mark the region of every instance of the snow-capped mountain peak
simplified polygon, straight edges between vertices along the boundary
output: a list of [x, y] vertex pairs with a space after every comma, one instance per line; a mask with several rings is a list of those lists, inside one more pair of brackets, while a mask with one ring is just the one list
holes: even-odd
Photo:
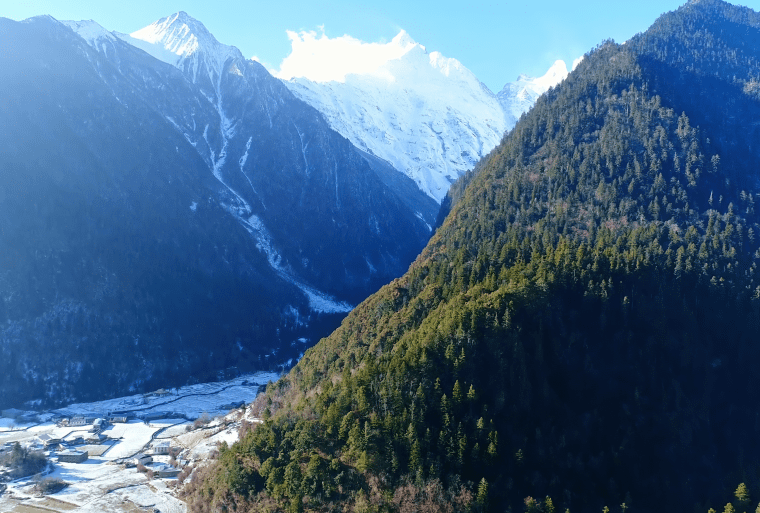
[[156, 58], [186, 71], [191, 71], [194, 82], [201, 64], [205, 63], [208, 68], [219, 76], [223, 66], [228, 58], [243, 57], [237, 48], [220, 43], [207, 29], [203, 24], [183, 11], [181, 11], [157, 21], [128, 35], [124, 34], [117, 34], [125, 41], [145, 51]]
[[403, 29], [392, 39], [392, 43], [397, 46], [403, 48], [408, 48], [414, 46], [420, 46], [424, 51], [425, 47], [417, 42]]
[[158, 45], [180, 58], [188, 57], [197, 51], [202, 43], [204, 47], [219, 46], [218, 41], [211, 35], [202, 23], [189, 16], [183, 10], [170, 16], [161, 19], [129, 35], [134, 38], [154, 45]]

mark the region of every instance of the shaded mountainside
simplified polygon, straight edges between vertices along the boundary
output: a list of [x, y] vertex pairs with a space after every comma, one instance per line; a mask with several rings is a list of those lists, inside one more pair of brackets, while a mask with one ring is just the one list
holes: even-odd
[[[751, 130], [738, 140], [721, 130], [751, 125], [757, 101], [742, 81], [755, 75], [749, 58], [740, 75], [687, 72], [683, 55], [690, 54], [689, 70], [705, 69], [739, 55], [733, 30], [755, 38], [754, 12], [716, 1], [690, 2], [623, 46], [607, 41], [588, 54], [563, 84], [549, 91], [452, 194], [447, 218], [408, 272], [359, 305], [332, 335], [309, 350], [295, 368], [253, 404], [267, 420], [230, 448], [223, 448], [217, 462], [196, 476], [186, 492], [192, 511], [260, 509], [390, 511], [598, 511], [608, 505], [614, 511], [703, 511], [724, 503], [741, 480], [750, 483], [749, 494], [757, 500], [759, 424], [753, 392], [760, 383], [753, 366], [760, 354], [760, 290], [758, 276], [757, 156], [744, 160], [760, 140]], [[705, 36], [696, 40], [688, 31], [663, 29], [663, 23], [698, 23]], [[720, 125], [696, 123], [723, 110], [731, 119]], [[675, 51], [657, 54], [666, 41]], [[676, 84], [662, 77], [683, 77]]]
[[369, 164], [365, 155], [329, 127], [317, 111], [300, 101], [257, 63], [228, 55], [215, 70], [203, 69], [205, 80], [193, 81], [192, 69], [181, 70], [156, 59], [93, 24], [70, 23], [83, 37], [50, 17], [19, 22], [0, 20], [0, 124], [0, 272], [0, 403], [6, 406], [43, 398], [51, 402], [91, 399], [196, 380], [209, 380], [245, 369], [269, 368], [298, 356], [304, 348], [299, 339], [316, 340], [333, 329], [347, 310], [389, 280], [403, 273], [429, 237], [436, 206], [413, 210], [414, 185], [400, 173]]

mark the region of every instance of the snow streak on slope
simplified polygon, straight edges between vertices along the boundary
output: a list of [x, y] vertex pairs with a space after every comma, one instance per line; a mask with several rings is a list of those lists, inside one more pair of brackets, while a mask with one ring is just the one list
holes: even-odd
[[[447, 58], [436, 52], [429, 53], [402, 30], [392, 41], [384, 45], [360, 42], [347, 36], [332, 41], [324, 36], [317, 40], [311, 33], [290, 36], [293, 43], [293, 53], [283, 62], [281, 71], [277, 74], [296, 95], [322, 112], [332, 127], [358, 147], [391, 163], [395, 168], [411, 177], [424, 192], [440, 202], [453, 181], [470, 168], [499, 142], [507, 127], [497, 97], [456, 59]], [[306, 62], [341, 62], [332, 70], [295, 64]]]
[[327, 294], [305, 284], [294, 277], [293, 273], [282, 265], [282, 258], [274, 248], [271, 237], [260, 218], [252, 214], [248, 219], [244, 221], [244, 225], [251, 235], [258, 239], [257, 248], [266, 254], [269, 264], [284, 279], [299, 288], [306, 296], [312, 310], [323, 313], [348, 313], [354, 308], [347, 303], [339, 301]]
[[539, 96], [566, 78], [568, 74], [568, 70], [564, 61], [558, 59], [542, 77], [534, 78], [521, 74], [515, 82], [506, 84], [497, 96], [504, 110], [508, 131], [513, 128], [522, 114], [527, 112], [535, 103]]
[[201, 135], [195, 131], [195, 117], [192, 118], [193, 126], [182, 127], [171, 115], [165, 113], [164, 118], [196, 149], [207, 164], [212, 174], [228, 192], [222, 204], [241, 224], [256, 241], [257, 248], [265, 254], [270, 265], [283, 279], [299, 288], [306, 297], [312, 310], [325, 313], [349, 312], [353, 307], [307, 284], [288, 267], [282, 265], [282, 260], [262, 220], [254, 215], [250, 204], [232, 185], [224, 171], [228, 160], [237, 161], [237, 167], [257, 197], [258, 194], [244, 168], [253, 139], [252, 135], [248, 136], [244, 151], [240, 154], [231, 154], [232, 143], [244, 121], [240, 114], [229, 108], [229, 101], [223, 79], [225, 73], [241, 74], [238, 67], [243, 59], [239, 49], [219, 43], [203, 24], [182, 11], [158, 21], [129, 35], [109, 32], [93, 22], [66, 22], [69, 26], [98, 51], [107, 54], [106, 46], [99, 43], [105, 38], [112, 40], [117, 38], [182, 71], [186, 78], [199, 87], [216, 119], [206, 124]]

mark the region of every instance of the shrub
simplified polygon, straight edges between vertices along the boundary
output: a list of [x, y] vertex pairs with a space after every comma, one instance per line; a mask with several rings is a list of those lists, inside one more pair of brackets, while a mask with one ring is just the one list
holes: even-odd
[[45, 469], [48, 463], [47, 456], [41, 451], [31, 451], [16, 442], [11, 451], [7, 453], [0, 455], [0, 464], [9, 468], [9, 476], [14, 479], [39, 473]]
[[207, 412], [203, 412], [200, 417], [195, 420], [193, 424], [193, 427], [197, 429], [197, 428], [208, 425], [211, 421], [211, 418]]
[[37, 481], [33, 488], [35, 492], [43, 495], [54, 494], [64, 489], [68, 484], [68, 483], [58, 478], [45, 478]]
[[192, 466], [189, 465], [183, 469], [182, 470], [178, 475], [177, 477], [178, 481], [180, 484], [184, 483], [185, 479], [191, 474], [193, 469]]

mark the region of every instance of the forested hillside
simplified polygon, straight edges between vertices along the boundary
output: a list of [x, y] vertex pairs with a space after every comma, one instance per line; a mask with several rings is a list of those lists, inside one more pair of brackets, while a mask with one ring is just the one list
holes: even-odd
[[357, 307], [337, 331], [306, 353], [297, 366], [253, 405], [267, 420], [230, 448], [224, 447], [216, 463], [195, 475], [186, 492], [192, 511], [526, 511], [707, 511], [731, 499], [739, 481], [748, 483], [735, 505], [749, 511], [760, 496], [758, 468], [760, 424], [754, 394], [760, 378], [753, 368], [760, 354], [760, 289], [756, 275], [759, 252], [756, 113], [760, 107], [753, 85], [760, 72], [751, 42], [758, 40], [757, 13], [715, 0], [702, 0], [663, 16], [650, 30], [624, 45], [605, 42], [589, 53], [567, 80], [547, 93], [479, 166], [451, 191], [444, 223], [408, 272]]

